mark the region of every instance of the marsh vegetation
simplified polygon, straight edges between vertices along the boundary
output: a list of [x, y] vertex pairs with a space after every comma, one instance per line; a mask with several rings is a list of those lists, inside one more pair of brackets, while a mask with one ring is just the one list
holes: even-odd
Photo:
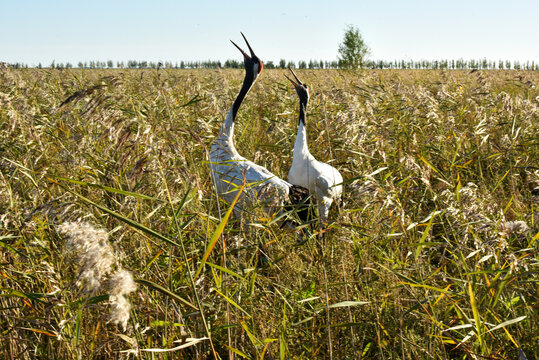
[[[300, 245], [295, 234], [255, 212], [249, 219], [228, 218], [229, 205], [217, 199], [209, 174], [208, 151], [240, 86], [244, 73], [233, 69], [160, 70], [0, 69], [0, 357], [6, 359], [211, 358], [213, 350], [223, 358], [340, 359], [416, 359], [425, 358], [480, 359], [537, 358], [539, 351], [538, 277], [539, 197], [539, 73], [519, 71], [406, 70], [301, 70], [297, 73], [311, 88], [308, 130], [310, 150], [315, 157], [336, 167], [344, 177], [344, 204], [329, 215], [332, 220], [322, 242], [317, 235]], [[297, 124], [297, 96], [281, 70], [266, 70], [246, 98], [238, 115], [235, 136], [237, 151], [285, 179], [290, 167]], [[270, 260], [259, 267], [256, 246], [264, 243]], [[95, 265], [102, 270], [84, 274], [82, 267]], [[172, 353], [154, 351], [176, 348]]]

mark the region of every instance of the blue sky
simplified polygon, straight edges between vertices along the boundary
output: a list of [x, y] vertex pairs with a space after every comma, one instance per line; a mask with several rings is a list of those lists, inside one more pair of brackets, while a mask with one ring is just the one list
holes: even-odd
[[0, 61], [49, 65], [53, 59], [58, 63], [98, 60], [126, 61], [131, 59], [152, 61], [211, 60], [241, 59], [240, 53], [228, 41], [233, 40], [243, 47], [240, 31], [244, 32], [258, 56], [264, 61], [293, 60], [336, 60], [337, 50], [347, 24], [357, 26], [371, 49], [371, 58], [388, 60], [477, 58], [539, 61], [539, 0], [481, 0], [425, 1], [421, 0], [349, 1], [338, 0], [284, 1], [164, 1], [114, 0], [72, 1], [0, 0]]

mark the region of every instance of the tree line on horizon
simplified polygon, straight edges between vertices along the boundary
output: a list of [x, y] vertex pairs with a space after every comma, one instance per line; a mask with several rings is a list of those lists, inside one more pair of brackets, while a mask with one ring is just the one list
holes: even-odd
[[[503, 60], [473, 59], [465, 60], [461, 58], [457, 59], [425, 60], [375, 60], [369, 59], [370, 49], [360, 32], [358, 27], [351, 25], [346, 25], [344, 36], [338, 48], [338, 60], [329, 61], [321, 60], [312, 60], [307, 61], [301, 60], [298, 63], [281, 59], [276, 63], [269, 61], [264, 62], [264, 66], [268, 69], [284, 68], [315, 69], [434, 69], [473, 70], [502, 70], [506, 69], [521, 70], [538, 70], [539, 66], [533, 61]], [[243, 68], [243, 62], [229, 59], [224, 62], [211, 60], [203, 61], [182, 61], [173, 63], [169, 61], [163, 62], [128, 60], [127, 62], [119, 61], [115, 63], [111, 60], [101, 61], [78, 62], [77, 67], [70, 63], [56, 63], [54, 59], [47, 68], [62, 69], [76, 68], [85, 69], [159, 69], [163, 68], [170, 69], [207, 69], [230, 68], [236, 69]], [[20, 63], [9, 64], [0, 61], [0, 67], [28, 68], [28, 64]], [[35, 68], [44, 68], [40, 62]]]
[[[366, 60], [361, 68], [374, 69], [443, 69], [466, 70], [501, 70], [505, 69], [522, 70], [539, 70], [539, 65], [532, 61], [521, 62], [517, 60], [501, 60], [475, 59], [465, 60], [461, 58], [449, 60], [445, 59], [439, 60]], [[226, 60], [225, 62], [208, 60], [202, 61], [159, 62], [130, 60], [126, 62], [109, 60], [105, 61], [78, 62], [76, 66], [69, 62], [63, 63], [54, 61], [46, 67], [40, 63], [36, 66], [32, 66], [22, 63], [8, 63], [0, 62], [4, 67], [17, 68], [41, 68], [68, 69], [72, 68], [87, 69], [158, 69], [162, 68], [169, 69], [210, 69], [227, 68], [238, 69], [243, 68], [243, 62], [235, 60]], [[337, 69], [348, 68], [339, 61], [312, 60], [295, 62], [282, 59], [277, 63], [270, 61], [263, 62], [266, 69], [284, 69], [288, 67], [299, 69]]]

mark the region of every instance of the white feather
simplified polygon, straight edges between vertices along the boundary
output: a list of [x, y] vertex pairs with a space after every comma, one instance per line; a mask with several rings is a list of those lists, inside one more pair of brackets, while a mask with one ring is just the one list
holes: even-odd
[[239, 155], [233, 143], [233, 134], [234, 124], [231, 110], [227, 116], [218, 137], [211, 147], [210, 156], [210, 167], [213, 180], [217, 190], [217, 194], [228, 203], [232, 203], [245, 177], [247, 185], [234, 208], [234, 212], [239, 217], [243, 211], [249, 211], [252, 207], [262, 205], [268, 215], [272, 215], [279, 211], [288, 198], [289, 191], [291, 184], [281, 179], [265, 168]]
[[327, 221], [329, 214], [329, 210], [333, 201], [337, 200], [341, 197], [343, 188], [342, 186], [343, 178], [339, 171], [331, 165], [316, 160], [309, 150], [307, 142], [307, 136], [304, 122], [300, 120], [293, 152], [293, 162], [288, 174], [288, 179], [290, 183], [306, 187], [316, 200], [320, 217], [323, 223]]

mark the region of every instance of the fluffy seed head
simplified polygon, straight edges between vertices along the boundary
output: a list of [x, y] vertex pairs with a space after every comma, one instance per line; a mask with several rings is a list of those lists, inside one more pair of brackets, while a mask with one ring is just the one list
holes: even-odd
[[108, 235], [105, 230], [97, 228], [91, 224], [87, 223], [71, 222], [62, 223], [57, 230], [67, 238], [66, 251], [69, 251], [74, 261], [80, 265], [77, 285], [83, 287], [85, 291], [92, 292], [98, 291], [101, 288], [106, 276], [111, 273], [115, 261], [112, 249], [108, 242]]
[[[125, 331], [130, 315], [131, 305], [126, 297], [137, 288], [131, 272], [121, 268], [108, 241], [108, 236], [107, 232], [88, 223], [72, 222], [65, 222], [58, 227], [58, 231], [66, 237], [66, 249], [80, 267], [77, 281], [77, 285], [83, 287], [85, 291], [93, 293], [101, 291], [110, 293], [109, 299], [110, 311], [109, 321], [121, 327]], [[114, 273], [113, 267], [117, 269]]]

